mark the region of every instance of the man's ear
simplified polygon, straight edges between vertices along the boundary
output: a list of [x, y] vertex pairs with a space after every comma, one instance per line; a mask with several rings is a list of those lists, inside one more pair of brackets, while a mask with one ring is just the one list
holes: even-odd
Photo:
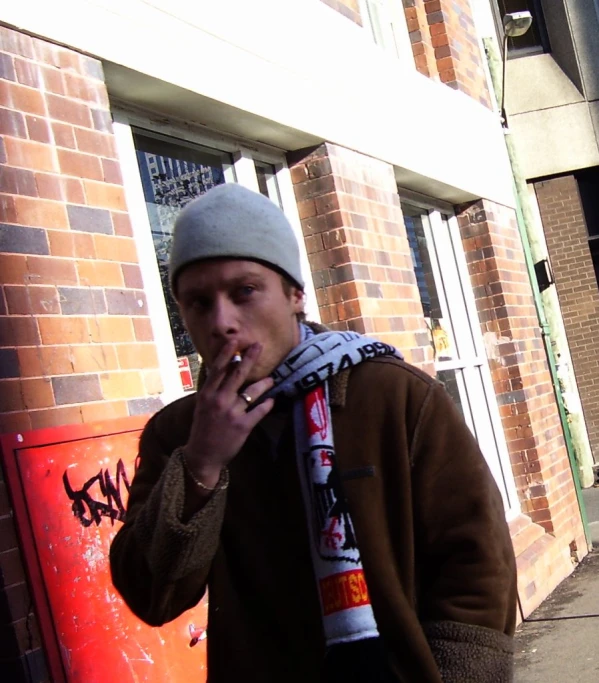
[[292, 307], [295, 314], [303, 313], [305, 304], [305, 295], [304, 291], [298, 288], [293, 287], [291, 295]]

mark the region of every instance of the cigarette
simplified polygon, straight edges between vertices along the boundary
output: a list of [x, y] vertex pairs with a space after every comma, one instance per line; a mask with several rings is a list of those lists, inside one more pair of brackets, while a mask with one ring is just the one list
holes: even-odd
[[230, 362], [232, 364], [237, 364], [241, 362], [242, 361], [242, 357], [240, 353], [238, 352], [236, 353], [235, 353]]

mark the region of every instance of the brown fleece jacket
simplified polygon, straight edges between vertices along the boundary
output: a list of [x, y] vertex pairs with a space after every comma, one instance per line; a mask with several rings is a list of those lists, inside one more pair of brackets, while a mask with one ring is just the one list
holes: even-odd
[[[516, 609], [516, 579], [514, 555], [499, 491], [473, 437], [442, 386], [410, 365], [390, 357], [365, 362], [331, 380], [331, 399], [337, 463], [356, 533], [375, 616], [398, 681], [413, 683], [505, 683], [512, 680], [513, 637]], [[112, 580], [132, 610], [148, 624], [160, 625], [195, 605], [209, 587], [208, 664], [210, 683], [317, 683], [325, 654], [319, 603], [312, 571], [305, 516], [296, 468], [292, 426], [287, 420], [274, 454], [272, 440], [282, 415], [270, 415], [252, 433], [231, 466], [229, 490], [216, 492], [205, 506], [186, 523], [180, 522], [184, 503], [184, 474], [180, 458], [169, 456], [188, 439], [195, 399], [190, 395], [164, 408], [150, 420], [140, 440], [140, 463], [131, 488], [126, 522], [111, 545]]]

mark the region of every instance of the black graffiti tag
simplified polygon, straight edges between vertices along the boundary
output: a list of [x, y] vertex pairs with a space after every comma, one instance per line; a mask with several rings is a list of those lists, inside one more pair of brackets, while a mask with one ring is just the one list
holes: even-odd
[[[121, 494], [123, 484], [128, 494], [130, 486], [123, 461], [119, 459], [116, 469], [116, 484], [112, 479], [108, 470], [102, 470], [85, 482], [81, 489], [75, 491], [70, 483], [67, 470], [63, 475], [63, 482], [67, 496], [72, 502], [72, 509], [73, 513], [84, 527], [88, 527], [94, 523], [99, 526], [103, 517], [109, 517], [112, 526], [117, 521], [124, 522], [126, 513]], [[97, 482], [99, 486], [101, 494], [105, 500], [95, 500], [89, 491]]]

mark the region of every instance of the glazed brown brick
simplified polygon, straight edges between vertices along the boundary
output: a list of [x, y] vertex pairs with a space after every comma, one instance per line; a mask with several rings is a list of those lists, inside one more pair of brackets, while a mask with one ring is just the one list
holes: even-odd
[[44, 116], [45, 112], [44, 99], [39, 91], [19, 84], [4, 80], [0, 80], [0, 107], [4, 107], [16, 110], [21, 112], [40, 116]]
[[41, 315], [56, 314], [60, 313], [59, 296], [55, 287], [47, 286], [22, 285], [18, 286], [5, 286], [4, 291], [7, 304], [8, 313], [11, 315]]
[[[83, 181], [86, 203], [90, 206], [100, 207], [120, 211], [125, 211], [127, 207], [125, 201], [124, 190], [121, 185], [114, 185], [103, 182], [95, 182], [88, 180]], [[103, 170], [100, 177], [103, 178]]]
[[54, 120], [88, 128], [93, 127], [93, 121], [90, 109], [86, 104], [80, 103], [61, 96], [48, 93], [46, 96], [46, 100], [50, 117]]
[[72, 260], [68, 259], [38, 256], [27, 256], [27, 264], [29, 279], [32, 284], [77, 285], [77, 274], [75, 264]]
[[97, 180], [102, 180], [102, 170], [100, 160], [95, 156], [65, 149], [57, 149], [60, 170], [62, 174], [73, 176], [77, 178], [87, 178]]
[[16, 213], [16, 218], [15, 222], [25, 226], [40, 227], [51, 229], [58, 229], [63, 230], [68, 229], [68, 221], [65, 206], [60, 202], [51, 201], [22, 196], [15, 196], [14, 201]]
[[83, 343], [89, 343], [90, 339], [90, 328], [88, 321], [85, 317], [72, 317], [54, 316], [52, 317], [41, 317], [38, 321], [42, 342], [46, 345], [76, 344]]
[[81, 406], [81, 411], [84, 423], [109, 420], [126, 417], [129, 415], [127, 401], [105, 401], [85, 404]]
[[124, 371], [122, 372], [105, 373], [100, 376], [102, 391], [102, 397], [106, 400], [115, 400], [125, 398], [134, 398], [146, 395], [141, 373], [137, 371]]

